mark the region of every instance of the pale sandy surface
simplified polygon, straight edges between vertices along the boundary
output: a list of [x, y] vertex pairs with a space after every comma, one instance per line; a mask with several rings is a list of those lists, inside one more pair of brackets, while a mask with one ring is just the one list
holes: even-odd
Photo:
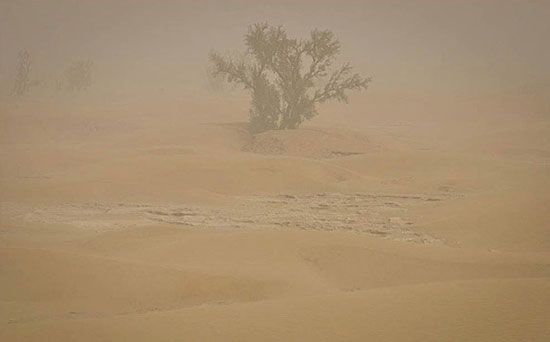
[[[550, 43], [550, 1], [537, 1], [308, 1], [253, 0], [163, 1], [0, 0], [0, 341], [312, 341], [458, 341], [550, 341]], [[297, 130], [250, 135], [246, 129], [250, 100], [247, 93], [208, 77], [210, 50], [231, 55], [244, 51], [243, 37], [248, 25], [263, 22], [284, 27], [291, 37], [306, 38], [313, 29], [331, 29], [343, 46], [334, 67], [350, 62], [356, 72], [374, 79], [366, 92], [350, 93], [350, 104], [326, 103], [318, 108], [320, 115]], [[18, 55], [25, 49], [31, 58], [30, 89], [20, 100], [9, 96], [17, 76]], [[70, 67], [86, 59], [92, 61], [91, 88], [80, 92], [66, 89]]]
[[257, 147], [262, 154], [250, 152], [251, 140], [243, 126], [247, 103], [215, 99], [182, 103], [140, 103], [121, 106], [75, 103], [63, 107], [48, 102], [7, 107], [1, 117], [0, 336], [1, 341], [526, 341], [547, 341], [550, 335], [550, 129], [548, 118], [494, 110], [484, 119], [455, 119], [424, 117], [389, 116], [383, 98], [377, 98], [368, 112], [359, 104], [345, 108], [347, 116], [342, 121], [329, 105], [318, 120], [298, 132], [271, 134]]

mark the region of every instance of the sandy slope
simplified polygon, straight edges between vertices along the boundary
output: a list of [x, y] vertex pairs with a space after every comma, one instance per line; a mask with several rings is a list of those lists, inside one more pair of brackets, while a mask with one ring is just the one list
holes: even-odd
[[[275, 137], [293, 142], [293, 151], [262, 154], [241, 149], [251, 141], [242, 124], [224, 123], [204, 105], [189, 105], [205, 115], [183, 116], [172, 105], [159, 103], [125, 108], [89, 107], [64, 112], [47, 105], [15, 109], [2, 115], [2, 122], [13, 128], [2, 132], [0, 188], [1, 196], [0, 275], [0, 339], [8, 341], [110, 341], [114, 340], [253, 341], [546, 341], [550, 333], [550, 215], [547, 210], [550, 199], [548, 123], [544, 118], [518, 127], [513, 119], [495, 128], [489, 119], [484, 127], [469, 131], [456, 123], [431, 122], [429, 126], [406, 124], [397, 126], [375, 118], [367, 125], [357, 118], [350, 136], [362, 137], [361, 154], [323, 158], [334, 142], [339, 150], [347, 146], [337, 139], [350, 127], [333, 128], [328, 118], [313, 123], [320, 127]], [[429, 133], [449, 137], [440, 144], [429, 143]], [[154, 117], [142, 111], [157, 109]]]
[[156, 340], [261, 341], [362, 341], [366, 338], [393, 341], [438, 341], [442, 339], [488, 341], [545, 341], [549, 333], [547, 312], [548, 300], [540, 301], [549, 291], [549, 280], [523, 280], [477, 281], [463, 283], [418, 285], [405, 288], [391, 288], [331, 296], [309, 297], [231, 305], [205, 306], [175, 311], [120, 316], [112, 318], [82, 319], [69, 319], [62, 323], [43, 321], [23, 329], [10, 329], [7, 337], [17, 336], [27, 339], [74, 339], [86, 341], [128, 340], [143, 341]]

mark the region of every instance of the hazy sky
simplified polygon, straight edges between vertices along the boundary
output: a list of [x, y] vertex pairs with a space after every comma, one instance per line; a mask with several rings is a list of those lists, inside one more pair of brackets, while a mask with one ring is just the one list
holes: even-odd
[[249, 24], [260, 22], [283, 25], [291, 35], [304, 36], [315, 27], [332, 29], [343, 44], [341, 61], [349, 60], [363, 74], [373, 76], [372, 91], [414, 91], [460, 93], [496, 91], [514, 91], [519, 87], [547, 87], [550, 82], [550, 1], [277, 1], [18, 1], [2, 0], [0, 6], [0, 80], [4, 85], [10, 83], [15, 70], [17, 51], [27, 49], [34, 61], [33, 76], [48, 85], [58, 79], [70, 64], [80, 59], [92, 59], [94, 63], [94, 86], [106, 89], [165, 89], [191, 93], [204, 90], [208, 51], [212, 49], [223, 51], [243, 49], [243, 36]]

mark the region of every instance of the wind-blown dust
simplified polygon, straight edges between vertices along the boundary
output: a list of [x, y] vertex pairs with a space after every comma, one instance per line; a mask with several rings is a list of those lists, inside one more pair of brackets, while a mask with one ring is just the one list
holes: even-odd
[[[517, 52], [543, 82], [549, 74], [539, 59], [547, 55], [532, 46], [550, 21], [541, 20], [549, 7], [542, 3], [442, 3], [322, 2], [255, 3], [125, 2], [62, 2], [75, 17], [62, 31], [66, 43], [59, 43], [56, 28], [65, 7], [51, 2], [13, 4], [2, 26], [36, 44], [28, 48], [38, 79], [55, 75], [56, 47], [94, 61], [89, 92], [51, 93], [44, 83], [19, 100], [3, 96], [0, 108], [0, 341], [546, 341], [550, 335], [550, 123], [546, 98], [535, 95], [545, 89], [514, 56]], [[319, 107], [320, 115], [296, 130], [248, 133], [249, 97], [233, 88], [209, 94], [197, 80], [209, 48], [238, 45], [248, 20], [271, 19], [298, 34], [323, 23], [337, 33], [356, 68], [374, 76], [370, 90], [350, 96], [350, 105], [335, 103]], [[531, 92], [515, 92], [505, 87], [517, 78], [539, 86]], [[4, 38], [0, 56], [18, 43]], [[452, 42], [470, 49], [457, 51]], [[408, 88], [416, 77], [418, 88]], [[7, 57], [0, 74], [6, 75]], [[491, 55], [494, 47], [503, 59]], [[509, 74], [499, 68], [509, 64]]]

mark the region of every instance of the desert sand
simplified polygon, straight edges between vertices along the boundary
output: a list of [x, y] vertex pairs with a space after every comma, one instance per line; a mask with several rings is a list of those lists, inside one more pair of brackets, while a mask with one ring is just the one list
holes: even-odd
[[[294, 131], [271, 131], [252, 136], [247, 129], [249, 97], [236, 91], [184, 93], [143, 90], [105, 96], [110, 90], [70, 95], [31, 95], [25, 100], [2, 99], [0, 112], [0, 341], [550, 341], [550, 120], [547, 98], [503, 90], [476, 93], [432, 92], [428, 86], [405, 90], [386, 86], [398, 81], [376, 73], [372, 88], [351, 96], [349, 105], [333, 103], [321, 107], [319, 116]], [[127, 24], [141, 26], [141, 21], [129, 11]], [[231, 39], [239, 39], [243, 25], [238, 25]], [[477, 12], [470, 7], [457, 16]], [[235, 16], [245, 7], [235, 6]], [[375, 70], [387, 70], [374, 62]], [[154, 14], [164, 19], [166, 11]]]
[[[211, 116], [191, 122], [174, 110], [133, 120], [133, 113], [146, 105], [118, 109], [118, 121], [87, 113], [112, 109], [96, 108], [59, 114], [42, 103], [36, 112], [32, 105], [21, 106], [4, 115], [2, 148], [1, 333], [3, 341], [74, 340], [319, 341], [381, 340], [431, 341], [450, 340], [509, 341], [545, 341], [550, 333], [550, 241], [549, 237], [550, 169], [549, 122], [542, 117], [518, 129], [514, 120], [495, 128], [491, 120], [478, 130], [492, 132], [473, 139], [453, 138], [457, 126], [440, 123], [436, 131], [451, 138], [431, 146], [424, 138], [434, 128], [406, 123], [395, 126], [373, 118], [362, 128], [353, 117], [348, 118], [355, 129], [333, 126], [328, 114], [296, 131], [268, 132], [252, 138], [242, 122], [214, 122]], [[170, 108], [169, 104], [153, 103], [148, 108]], [[37, 126], [46, 111], [50, 119]], [[283, 147], [291, 141], [292, 151]]]

